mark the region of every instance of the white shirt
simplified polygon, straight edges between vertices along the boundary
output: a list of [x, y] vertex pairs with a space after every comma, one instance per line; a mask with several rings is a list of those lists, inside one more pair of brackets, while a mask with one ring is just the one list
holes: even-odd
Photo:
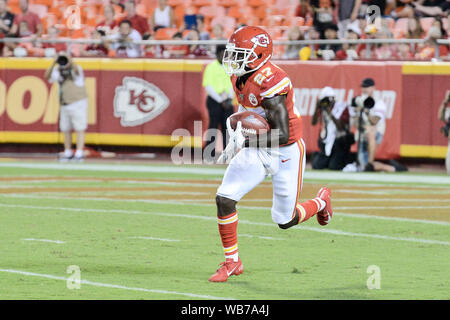
[[373, 108], [369, 110], [369, 115], [371, 116], [375, 116], [380, 118], [376, 126], [377, 130], [376, 131], [382, 135], [384, 135], [386, 126], [386, 119], [387, 107], [385, 103], [382, 99], [377, 99]]
[[168, 6], [166, 6], [164, 10], [162, 10], [158, 7], [155, 9], [154, 14], [154, 22], [155, 26], [171, 27], [170, 26], [170, 7]]
[[[128, 57], [133, 58], [140, 57], [142, 54], [141, 50], [141, 46], [142, 45], [133, 43], [135, 41], [141, 41], [142, 39], [141, 35], [140, 34], [137, 30], [133, 29], [132, 30], [128, 36], [133, 41], [127, 45], [126, 49], [126, 53]], [[111, 49], [116, 50], [120, 47], [121, 47], [121, 43], [116, 41], [111, 44]], [[121, 34], [118, 32], [109, 37], [110, 39], [117, 40], [121, 38], [122, 38]]]
[[[85, 82], [82, 68], [80, 66], [76, 65], [76, 66], [78, 70], [78, 75], [75, 74], [73, 70], [71, 71], [72, 77], [73, 80], [76, 86], [80, 87], [84, 86], [84, 82]], [[49, 81], [50, 83], [54, 83], [56, 82], [60, 83], [64, 80], [60, 72], [60, 66], [58, 65], [53, 68]]]

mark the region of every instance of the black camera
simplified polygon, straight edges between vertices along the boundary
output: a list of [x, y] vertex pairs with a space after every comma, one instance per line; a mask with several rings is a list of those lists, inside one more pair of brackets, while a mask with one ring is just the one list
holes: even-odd
[[56, 61], [60, 66], [66, 66], [68, 64], [69, 60], [67, 56], [63, 55], [59, 55]]
[[450, 122], [447, 122], [444, 127], [443, 126], [440, 130], [442, 134], [443, 133], [445, 136], [446, 137], [448, 138], [449, 136], [450, 126]]
[[369, 109], [373, 108], [375, 104], [375, 100], [371, 97], [369, 96], [365, 97], [361, 96], [357, 96], [353, 98], [351, 104], [352, 107], [362, 107], [368, 109]]
[[333, 98], [327, 97], [325, 97], [320, 100], [319, 101], [319, 106], [321, 109], [325, 109], [329, 107], [331, 105]]

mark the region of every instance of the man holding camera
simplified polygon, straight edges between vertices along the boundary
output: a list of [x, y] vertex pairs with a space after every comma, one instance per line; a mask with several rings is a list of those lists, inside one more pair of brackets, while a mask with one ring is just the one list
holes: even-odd
[[315, 154], [312, 160], [312, 169], [319, 169], [342, 170], [349, 161], [351, 145], [354, 143], [354, 136], [349, 131], [350, 112], [346, 103], [342, 101], [336, 101], [336, 95], [334, 89], [327, 86], [321, 90], [312, 119], [312, 125], [315, 126], [321, 118], [322, 125], [319, 138], [319, 152]]
[[387, 107], [382, 99], [374, 99], [375, 83], [372, 78], [365, 78], [361, 84], [361, 95], [354, 98], [352, 102], [353, 109], [352, 121], [352, 125], [357, 127], [357, 135], [358, 149], [357, 158], [359, 166], [359, 170], [364, 171], [384, 171], [388, 172], [405, 171], [408, 169], [394, 160], [390, 160], [390, 164], [385, 164], [381, 162], [375, 161], [375, 154], [377, 146], [381, 144], [384, 136], [386, 124], [385, 119], [387, 111]]
[[[79, 65], [75, 64], [67, 53], [61, 51], [45, 74], [45, 78], [51, 83], [57, 82], [59, 85], [60, 119], [59, 123], [60, 129], [64, 134], [64, 153], [60, 160], [65, 161], [71, 160], [82, 161], [83, 155], [85, 131], [87, 128], [87, 118], [88, 102], [83, 71]], [[72, 133], [73, 129], [76, 133], [76, 151], [73, 155], [72, 148]]]
[[448, 148], [445, 162], [446, 166], [447, 174], [450, 174], [450, 133], [449, 135], [450, 127], [450, 90], [447, 90], [446, 95], [439, 109], [438, 114], [438, 119], [444, 122], [445, 123], [444, 127], [441, 128], [441, 132], [448, 138]]

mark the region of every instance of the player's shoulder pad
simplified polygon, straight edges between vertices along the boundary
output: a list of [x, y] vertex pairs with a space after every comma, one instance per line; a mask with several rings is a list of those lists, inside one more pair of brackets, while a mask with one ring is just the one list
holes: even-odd
[[270, 98], [276, 95], [282, 94], [286, 94], [290, 90], [292, 86], [291, 82], [286, 72], [271, 62], [259, 69], [260, 76], [258, 77], [263, 81], [260, 81], [260, 96], [263, 98]]

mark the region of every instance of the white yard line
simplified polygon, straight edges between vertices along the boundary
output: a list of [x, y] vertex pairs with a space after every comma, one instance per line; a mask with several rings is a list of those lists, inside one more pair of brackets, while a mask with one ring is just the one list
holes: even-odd
[[65, 242], [60, 240], [56, 240], [42, 239], [28, 238], [23, 239], [21, 240], [27, 241], [31, 241], [44, 242], [51, 243], [64, 244]]
[[[96, 171], [125, 172], [166, 173], [178, 173], [202, 175], [222, 175], [225, 171], [225, 167], [221, 167], [181, 165], [139, 165], [117, 164], [96, 164], [84, 163], [80, 164], [54, 163], [56, 162], [48, 163], [10, 162], [1, 162], [0, 167], [11, 168], [22, 168], [55, 170], [70, 171]], [[362, 182], [378, 182], [409, 183], [446, 184], [450, 185], [450, 177], [446, 176], [430, 175], [416, 175], [408, 173], [397, 173], [393, 174], [381, 173], [355, 173], [310, 171], [306, 171], [304, 179], [309, 180], [328, 181], [335, 180], [339, 181]]]
[[[204, 207], [209, 207], [213, 208], [216, 207], [212, 200], [208, 203], [191, 203], [188, 201], [180, 199], [175, 202], [162, 200], [140, 199], [121, 199], [99, 198], [66, 197], [42, 196], [37, 196], [18, 194], [0, 194], [0, 197], [8, 197], [32, 199], [39, 199], [74, 200], [72, 199], [87, 201], [96, 201], [119, 202], [136, 202], [156, 204], [167, 204], [184, 206], [188, 205], [192, 205]], [[369, 219], [388, 220], [428, 224], [445, 225], [450, 225], [450, 223], [445, 221], [441, 221], [421, 219], [416, 219], [392, 217], [371, 215], [367, 215], [362, 213], [347, 213], [339, 212], [340, 208], [336, 207], [334, 209], [336, 215], [344, 217], [366, 218]], [[238, 209], [255, 210], [270, 210], [271, 206], [249, 206], [237, 205]]]
[[287, 240], [284, 238], [279, 238], [267, 236], [260, 236], [247, 234], [243, 234], [239, 233], [238, 236], [239, 237], [255, 238], [267, 240]]
[[[208, 295], [181, 292], [165, 290], [155, 289], [150, 289], [134, 287], [129, 287], [121, 285], [112, 284], [96, 282], [81, 279], [80, 284], [88, 285], [97, 287], [101, 287], [134, 291], [170, 295], [186, 296], [192, 298], [208, 299], [217, 300], [235, 300], [234, 298], [224, 297], [219, 297]], [[6, 269], [0, 268], [0, 272], [15, 274], [19, 274], [25, 276], [30, 276], [50, 279], [53, 280], [67, 281], [70, 279], [63, 277], [53, 275], [36, 273], [18, 270], [10, 269]], [[70, 281], [74, 281], [71, 278]]]
[[[21, 205], [16, 205], [0, 204], [0, 207], [9, 207], [38, 210], [52, 210], [69, 211], [87, 213], [89, 212], [94, 213], [120, 213], [127, 214], [150, 215], [169, 217], [179, 217], [183, 218], [207, 220], [216, 222], [217, 218], [215, 217], [191, 215], [187, 214], [168, 213], [156, 212], [150, 212], [134, 210], [123, 210], [113, 209], [109, 210], [105, 209], [71, 208], [63, 207], [39, 206]], [[381, 239], [387, 240], [434, 244], [445, 245], [450, 245], [450, 242], [436, 240], [417, 238], [396, 237], [376, 234], [356, 233], [327, 228], [321, 228], [305, 226], [296, 226], [295, 228], [316, 232], [327, 233], [338, 235], [357, 237]], [[245, 220], [239, 220], [239, 223], [244, 224], [273, 227], [279, 227], [273, 223], [256, 222]]]
[[178, 242], [182, 240], [179, 240], [175, 239], [159, 238], [155, 237], [141, 236], [137, 236], [135, 237], [130, 237], [128, 238], [135, 239], [152, 240], [167, 242]]

